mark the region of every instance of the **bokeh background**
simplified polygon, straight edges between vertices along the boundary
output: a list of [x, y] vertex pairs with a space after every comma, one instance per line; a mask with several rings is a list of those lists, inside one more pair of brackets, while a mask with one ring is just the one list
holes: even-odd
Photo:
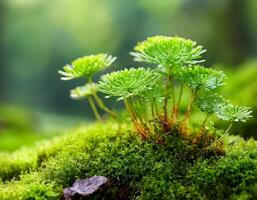
[[[49, 137], [60, 133], [62, 129], [84, 121], [90, 121], [93, 115], [86, 102], [72, 101], [69, 97], [69, 90], [83, 82], [77, 81], [61, 82], [57, 70], [70, 61], [80, 56], [103, 52], [109, 53], [118, 57], [117, 62], [113, 66], [112, 70], [124, 67], [130, 67], [135, 65], [128, 53], [139, 40], [143, 40], [148, 36], [159, 34], [172, 36], [177, 35], [195, 40], [208, 50], [205, 56], [207, 66], [218, 66], [229, 74], [228, 85], [225, 89], [225, 96], [231, 97], [233, 102], [251, 106], [257, 110], [256, 96], [257, 98], [257, 0], [128, 0], [38, 0], [0, 0], [0, 142], [0, 149], [7, 150], [12, 150], [24, 145], [29, 145], [40, 139]], [[235, 128], [234, 132], [246, 137], [255, 136], [254, 130], [257, 134], [257, 122], [253, 119], [247, 124]], [[116, 102], [110, 103], [115, 107]]]

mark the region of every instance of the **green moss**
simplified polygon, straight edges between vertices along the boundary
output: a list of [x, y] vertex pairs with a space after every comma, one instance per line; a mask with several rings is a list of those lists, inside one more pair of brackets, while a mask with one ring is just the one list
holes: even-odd
[[[104, 125], [96, 124], [86, 127], [81, 127], [72, 130], [68, 133], [49, 142], [42, 143], [33, 149], [29, 149], [4, 156], [5, 161], [0, 160], [0, 171], [4, 170], [2, 166], [6, 163], [6, 171], [1, 173], [1, 177], [5, 177], [5, 181], [0, 186], [0, 199], [59, 199], [62, 194], [62, 189], [71, 185], [75, 180], [89, 177], [95, 175], [102, 175], [108, 177], [110, 181], [110, 187], [102, 194], [111, 199], [214, 199], [257, 199], [257, 143], [253, 140], [246, 141], [231, 138], [226, 145], [227, 151], [226, 155], [220, 156], [210, 152], [203, 151], [181, 139], [176, 133], [166, 136], [166, 144], [161, 145], [142, 140], [126, 126], [119, 127], [112, 123], [108, 123]], [[8, 156], [17, 156], [16, 160], [8, 159]], [[30, 160], [23, 159], [26, 154]], [[9, 180], [14, 177], [14, 180]]]

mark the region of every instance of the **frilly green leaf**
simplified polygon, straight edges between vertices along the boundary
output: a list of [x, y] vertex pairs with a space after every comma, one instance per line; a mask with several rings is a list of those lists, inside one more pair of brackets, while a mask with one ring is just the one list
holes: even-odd
[[148, 90], [151, 90], [156, 83], [160, 76], [159, 74], [149, 69], [141, 68], [129, 68], [131, 69], [126, 69], [119, 71], [114, 72], [102, 76], [100, 81], [99, 82], [99, 87], [100, 91], [104, 93], [108, 96], [115, 96], [119, 97], [119, 100], [133, 96], [135, 96], [139, 95]]
[[182, 66], [189, 66], [194, 65], [205, 61], [201, 59], [201, 56], [205, 51], [202, 46], [197, 45], [195, 41], [178, 37], [171, 37], [163, 36], [159, 35], [159, 36], [148, 37], [145, 41], [140, 42], [135, 46], [134, 51], [130, 53], [134, 58], [135, 61], [151, 63], [157, 64], [167, 68], [177, 65]]
[[227, 101], [220, 95], [216, 93], [213, 94], [208, 92], [208, 93], [203, 94], [198, 97], [196, 101], [196, 104], [202, 112], [205, 112], [209, 114], [213, 114], [213, 113], [217, 112], [227, 104]]
[[63, 69], [58, 71], [63, 77], [61, 77], [61, 80], [69, 80], [81, 77], [84, 77], [89, 78], [96, 73], [108, 67], [115, 61], [116, 57], [113, 57], [110, 55], [105, 54], [101, 53], [101, 54], [86, 56], [79, 58], [75, 60], [70, 64], [64, 66]]
[[93, 95], [97, 93], [98, 89], [98, 85], [95, 83], [87, 83], [87, 84], [83, 86], [77, 87], [74, 89], [70, 91], [70, 97], [73, 99], [83, 99]]
[[253, 116], [251, 114], [252, 112], [249, 107], [240, 106], [231, 104], [232, 103], [228, 103], [228, 104], [224, 106], [216, 112], [217, 117], [226, 121], [231, 121], [237, 122], [241, 121], [242, 122], [247, 122], [245, 121]]
[[215, 89], [223, 85], [224, 85], [224, 80], [226, 79], [226, 75], [221, 71], [217, 71], [213, 69], [207, 68], [198, 65], [196, 66], [185, 68], [180, 69], [182, 70], [177, 70], [174, 75], [176, 79], [177, 79], [187, 86], [192, 89], [202, 89], [207, 91]]

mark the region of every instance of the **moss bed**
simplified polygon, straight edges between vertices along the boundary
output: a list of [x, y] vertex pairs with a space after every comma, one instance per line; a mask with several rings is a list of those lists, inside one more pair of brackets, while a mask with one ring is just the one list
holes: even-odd
[[71, 186], [76, 179], [82, 179], [97, 175], [106, 176], [109, 180], [108, 187], [89, 199], [215, 199], [257, 199], [257, 142], [251, 139], [247, 141], [236, 137], [226, 137], [225, 154], [221, 155], [202, 151], [182, 140], [180, 136], [175, 134], [165, 136], [166, 144], [157, 144], [142, 140], [126, 126], [118, 127], [113, 123], [108, 123], [104, 125], [94, 124], [87, 127], [79, 127], [50, 141], [39, 144], [33, 148], [23, 149], [13, 153], [2, 153], [0, 163], [0, 199], [61, 199], [63, 188]]

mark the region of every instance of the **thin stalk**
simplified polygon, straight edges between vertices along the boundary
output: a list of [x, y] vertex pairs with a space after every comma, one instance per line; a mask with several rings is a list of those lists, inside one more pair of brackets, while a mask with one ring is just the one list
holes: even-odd
[[116, 117], [116, 113], [115, 113], [108, 108], [97, 94], [94, 94], [93, 97], [95, 98], [96, 102], [100, 108], [107, 112], [108, 113], [113, 117], [115, 118]]
[[152, 102], [150, 103], [151, 107], [151, 113], [153, 118], [155, 118], [154, 107], [154, 103]]
[[136, 129], [143, 138], [146, 139], [147, 137], [140, 125], [137, 119], [137, 117], [132, 107], [131, 102], [128, 102], [132, 100], [130, 99], [126, 99], [124, 98], [123, 100], [126, 108], [130, 114], [131, 115], [132, 121]]
[[178, 101], [176, 106], [175, 117], [177, 117], [179, 112], [180, 104], [183, 92], [184, 86], [185, 85], [181, 84], [179, 95]]
[[[201, 126], [199, 133], [200, 134], [204, 131], [205, 127], [205, 125], [207, 121], [211, 114], [209, 113], [208, 112]], [[204, 135], [204, 143], [207, 139], [207, 133], [205, 130]]]
[[136, 127], [137, 124], [137, 119], [133, 112], [132, 111], [129, 105], [128, 100], [124, 98], [124, 100], [123, 98], [124, 104], [130, 115], [134, 124], [135, 124]]
[[167, 116], [168, 118], [167, 113], [168, 100], [168, 96], [169, 90], [170, 82], [172, 82], [171, 77], [171, 67], [169, 67], [169, 69], [168, 74], [166, 78], [166, 82], [165, 91], [166, 89], [165, 94], [166, 92], [165, 96], [163, 108], [165, 121], [167, 121]]
[[141, 115], [139, 115], [136, 111], [136, 110], [133, 105], [132, 99], [129, 97], [128, 100], [129, 105], [132, 111], [141, 124], [143, 124], [144, 123], [142, 118]]
[[153, 99], [155, 111], [157, 116], [159, 117], [158, 107], [157, 103], [156, 98]]
[[143, 102], [141, 97], [138, 97], [139, 103], [142, 109], [143, 107], [144, 109], [144, 115], [145, 121], [147, 121], [148, 113], [147, 108], [148, 108], [144, 102]]
[[232, 121], [222, 136], [217, 140], [215, 141], [217, 142], [221, 141], [224, 137], [228, 135], [229, 132], [233, 125]]
[[131, 110], [131, 111], [136, 119], [138, 119], [138, 117], [136, 113], [135, 109], [132, 102], [131, 98], [129, 96], [128, 100], [128, 104]]
[[192, 91], [191, 98], [187, 108], [187, 110], [185, 114], [185, 120], [188, 120], [191, 114], [194, 101], [197, 95], [198, 90], [196, 89]]
[[210, 148], [219, 142], [226, 136], [227, 136], [229, 132], [233, 125], [233, 123], [232, 121], [222, 136], [208, 147], [209, 148]]
[[93, 97], [88, 97], [88, 100], [90, 105], [92, 109], [94, 114], [98, 121], [102, 122], [103, 121], [99, 113], [98, 112], [94, 102], [92, 98]]
[[171, 82], [172, 94], [173, 103], [172, 110], [172, 116], [174, 119], [175, 122], [176, 120], [176, 114], [177, 110], [176, 106], [176, 102], [175, 89], [174, 84], [171, 78]]
[[200, 133], [205, 127], [205, 125], [207, 121], [210, 116], [210, 114], [208, 113], [205, 118], [201, 126]]

